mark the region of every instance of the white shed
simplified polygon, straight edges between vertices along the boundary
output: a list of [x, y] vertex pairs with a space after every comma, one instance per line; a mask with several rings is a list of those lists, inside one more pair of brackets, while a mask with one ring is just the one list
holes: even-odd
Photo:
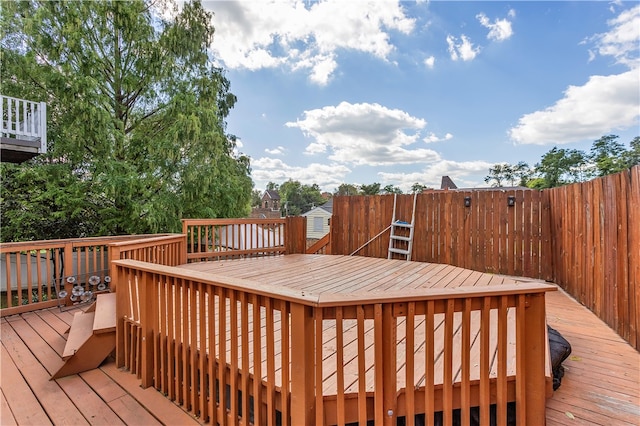
[[317, 207], [301, 215], [307, 217], [307, 239], [319, 239], [325, 236], [329, 232], [333, 206], [333, 199], [329, 199], [326, 203]]

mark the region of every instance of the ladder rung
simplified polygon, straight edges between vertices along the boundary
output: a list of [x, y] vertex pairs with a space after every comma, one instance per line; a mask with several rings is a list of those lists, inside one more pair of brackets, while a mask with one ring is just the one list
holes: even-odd
[[390, 252], [404, 255], [408, 255], [411, 253], [407, 250], [395, 248], [391, 247], [393, 248], [389, 248], [389, 250]]
[[397, 221], [397, 222], [392, 223], [392, 226], [399, 227], [407, 228], [411, 228], [414, 226], [410, 223], [402, 222]]
[[412, 238], [410, 237], [395, 235], [391, 235], [391, 238], [395, 240], [404, 241], [408, 242], [412, 240]]

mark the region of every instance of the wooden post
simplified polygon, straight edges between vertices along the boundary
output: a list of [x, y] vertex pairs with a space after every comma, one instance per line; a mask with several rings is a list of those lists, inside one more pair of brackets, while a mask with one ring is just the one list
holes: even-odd
[[[291, 303], [291, 425], [315, 425], [315, 415], [314, 352], [314, 333], [313, 308], [307, 306]], [[322, 385], [319, 383], [318, 390], [322, 393]], [[285, 418], [282, 423], [287, 423]], [[316, 349], [322, 351], [322, 347]]]
[[111, 282], [109, 286], [112, 292], [116, 292], [117, 283], [118, 281], [116, 276], [117, 272], [116, 269], [112, 263], [113, 260], [119, 260], [120, 256], [120, 247], [114, 244], [108, 244], [108, 263], [109, 275], [111, 278]]
[[525, 345], [523, 353], [526, 376], [525, 390], [526, 424], [534, 425], [544, 425], [546, 420], [545, 414], [546, 398], [545, 373], [546, 347], [545, 340], [545, 293], [539, 293], [526, 296], [528, 306], [525, 309]]
[[285, 246], [286, 254], [305, 253], [306, 251], [306, 217], [300, 216], [290, 216], [286, 217], [285, 230]]
[[178, 245], [178, 265], [182, 265], [187, 263], [187, 238], [186, 231], [183, 236]]

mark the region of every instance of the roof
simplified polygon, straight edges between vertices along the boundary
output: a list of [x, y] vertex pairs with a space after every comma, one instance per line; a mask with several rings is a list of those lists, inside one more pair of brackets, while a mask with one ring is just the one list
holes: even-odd
[[456, 185], [449, 176], [442, 176], [441, 185], [440, 189], [457, 189]]
[[327, 201], [327, 202], [308, 211], [302, 214], [302, 216], [308, 216], [320, 210], [324, 211], [330, 215], [332, 215], [333, 207], [333, 198], [332, 198]]
[[330, 198], [327, 202], [322, 205], [321, 205], [317, 207], [326, 211], [331, 214], [332, 214], [333, 208], [333, 198]]
[[270, 198], [274, 200], [280, 200], [280, 197], [278, 192], [274, 190], [265, 190], [263, 197], [264, 199], [264, 196], [268, 196]]

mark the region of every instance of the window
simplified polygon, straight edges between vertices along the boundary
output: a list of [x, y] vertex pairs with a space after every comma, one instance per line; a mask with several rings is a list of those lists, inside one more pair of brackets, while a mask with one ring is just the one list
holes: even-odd
[[321, 217], [314, 217], [313, 220], [313, 231], [316, 232], [322, 232], [323, 230], [323, 218]]

